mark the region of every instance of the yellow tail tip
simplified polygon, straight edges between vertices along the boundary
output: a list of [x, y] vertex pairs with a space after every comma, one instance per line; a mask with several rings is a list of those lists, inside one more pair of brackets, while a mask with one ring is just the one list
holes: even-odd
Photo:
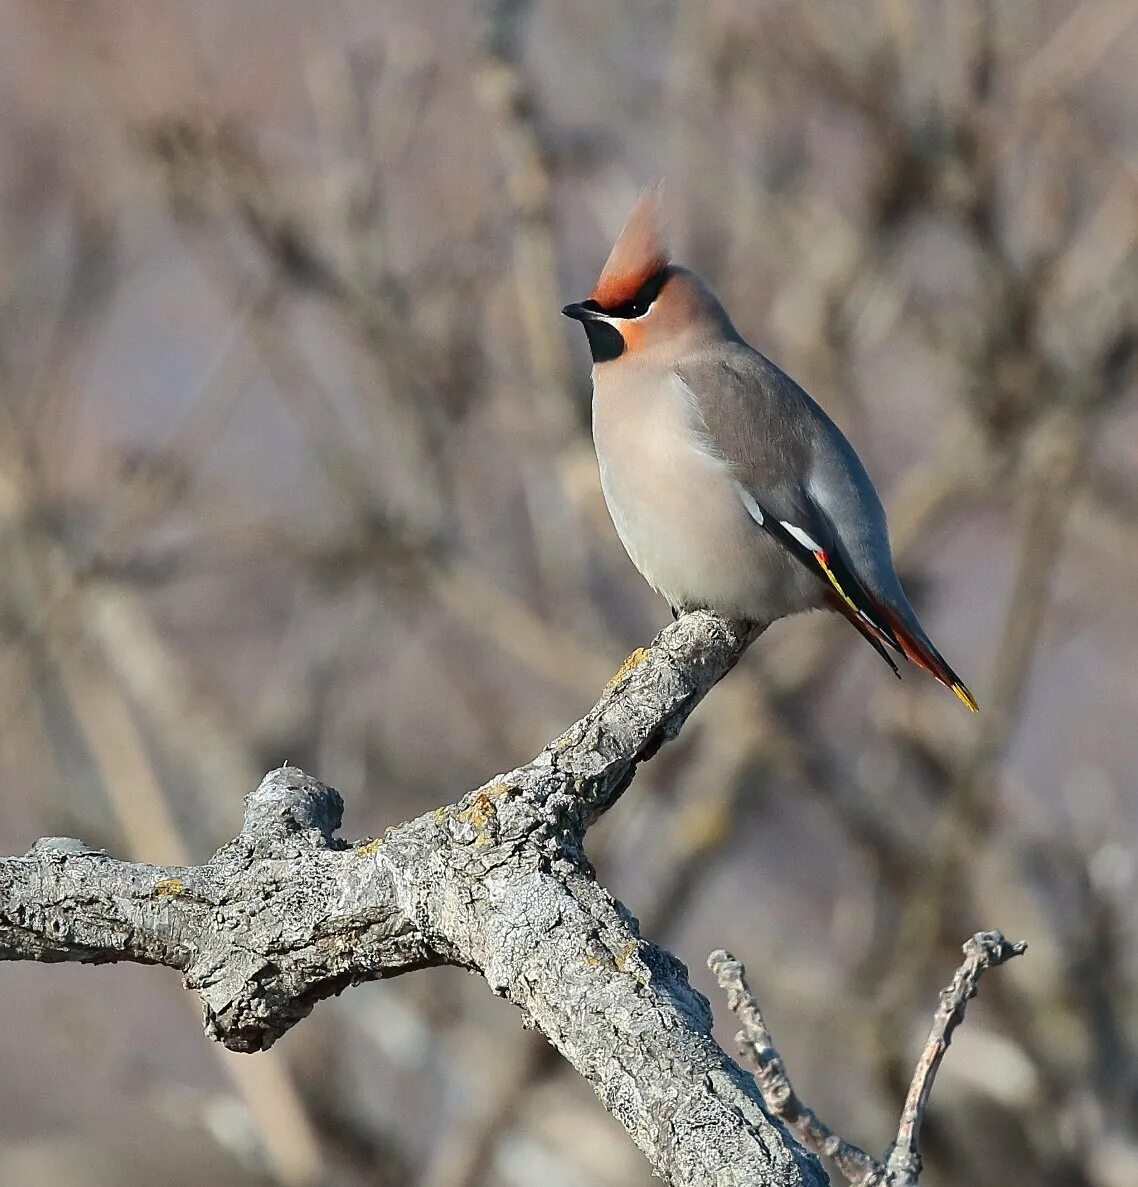
[[977, 701], [968, 689], [963, 683], [957, 682], [950, 686], [952, 691], [963, 704], [972, 712], [979, 712], [979, 706]]

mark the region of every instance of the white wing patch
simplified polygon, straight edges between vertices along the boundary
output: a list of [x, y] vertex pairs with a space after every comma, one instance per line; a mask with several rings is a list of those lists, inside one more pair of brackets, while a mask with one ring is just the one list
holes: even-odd
[[742, 486], [737, 484], [737, 491], [744, 506], [751, 518], [760, 526], [764, 525], [765, 519], [764, 514], [760, 506], [750, 493]]
[[780, 521], [782, 527], [794, 538], [807, 549], [815, 553], [822, 551], [821, 547], [808, 533], [787, 521]]
[[[740, 484], [736, 482], [736, 489], [740, 499], [751, 518], [761, 527], [765, 524], [765, 516], [763, 510], [748, 490]], [[807, 532], [788, 521], [779, 521], [781, 527], [785, 529], [797, 542], [813, 553], [819, 553], [823, 552], [822, 546], [810, 536]]]

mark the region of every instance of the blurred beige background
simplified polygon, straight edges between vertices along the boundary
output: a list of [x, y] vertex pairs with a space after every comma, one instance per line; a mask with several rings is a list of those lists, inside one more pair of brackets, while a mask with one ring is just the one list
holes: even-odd
[[[744, 335], [807, 386], [852, 437], [887, 502], [903, 574], [930, 632], [985, 706], [977, 719], [916, 672], [899, 684], [844, 623], [815, 616], [775, 626], [590, 837], [600, 874], [656, 938], [679, 954], [732, 1033], [702, 962], [719, 945], [743, 958], [799, 1090], [843, 1135], [879, 1151], [888, 1139], [936, 995], [969, 932], [992, 925], [1031, 942], [1030, 955], [988, 979], [938, 1082], [927, 1138], [930, 1185], [1124, 1187], [1138, 1181], [1136, 1025], [1138, 426], [1134, 397], [1138, 299], [1138, 3], [1097, 0], [788, 2], [268, 0], [0, 0], [0, 851], [22, 853], [39, 834], [68, 834], [152, 861], [203, 859], [238, 826], [242, 796], [267, 768], [291, 759], [344, 792], [348, 834], [377, 833], [527, 759], [585, 708], [624, 656], [668, 619], [621, 551], [601, 502], [589, 436], [585, 338], [557, 310], [586, 293], [641, 184], [664, 175], [676, 256], [709, 276]], [[355, 989], [321, 1007], [268, 1057], [227, 1057], [204, 1042], [193, 1004], [166, 969], [0, 968], [0, 1181], [22, 1187], [228, 1184], [609, 1187], [650, 1182], [639, 1155], [593, 1097], [479, 980], [446, 969]]]

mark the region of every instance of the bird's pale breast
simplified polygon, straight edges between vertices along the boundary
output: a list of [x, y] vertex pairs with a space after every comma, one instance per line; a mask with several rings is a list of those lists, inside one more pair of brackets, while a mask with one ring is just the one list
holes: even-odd
[[606, 375], [604, 366], [594, 371], [593, 429], [604, 496], [619, 537], [633, 562], [649, 583], [675, 607], [707, 607], [735, 617], [765, 620], [812, 605], [817, 591], [749, 516], [729, 468], [700, 429], [691, 394], [675, 374], [628, 368], [619, 377]]

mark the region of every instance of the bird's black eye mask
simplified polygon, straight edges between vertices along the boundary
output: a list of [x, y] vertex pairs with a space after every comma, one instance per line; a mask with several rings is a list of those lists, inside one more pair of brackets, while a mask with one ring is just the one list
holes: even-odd
[[615, 319], [629, 320], [641, 317], [647, 312], [665, 284], [670, 274], [669, 269], [664, 268], [646, 281], [631, 299], [611, 308], [604, 308], [592, 300], [584, 302], [585, 307]]

